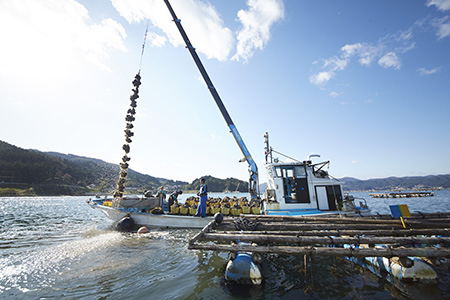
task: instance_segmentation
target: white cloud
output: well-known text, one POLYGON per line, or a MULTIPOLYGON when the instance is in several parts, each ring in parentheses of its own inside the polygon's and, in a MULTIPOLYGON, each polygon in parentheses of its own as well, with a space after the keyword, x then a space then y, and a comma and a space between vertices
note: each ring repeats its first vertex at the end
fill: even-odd
MULTIPOLYGON (((234 44, 233 34, 229 28, 223 26, 223 22, 218 13, 213 6, 208 3, 197 0, 173 0, 171 3, 172 7, 177 15, 191 42, 198 52, 202 52, 209 58, 215 58, 221 61, 226 60, 230 53, 234 44)), ((154 27, 153 30, 161 30, 167 37, 170 43, 175 46, 183 46, 184 42, 164 2, 160 0, 112 0, 112 3, 116 10, 130 23, 137 23, 147 19, 151 22, 154 27)), ((153 37, 159 36, 157 40, 151 39, 157 45, 161 45, 162 41, 161 36, 154 33, 153 37)))
MULTIPOLYGON (((449 16, 444 16, 446 17, 439 18, 435 18, 430 21, 431 25, 437 29, 436 35, 438 36, 438 39, 442 39, 447 37, 450 36, 450 25, 449 16)), ((428 0, 426 4, 429 7, 433 5, 436 6, 437 9, 442 11, 446 11, 450 10, 450 0, 428 0)))
POLYGON ((336 71, 340 71, 345 69, 349 62, 348 52, 349 53, 353 51, 347 48, 341 58, 336 56, 329 59, 324 60, 322 67, 327 70, 312 75, 309 79, 310 82, 316 85, 322 85, 326 84, 329 80, 335 76, 336 71))
POLYGON ((167 40, 167 38, 163 36, 157 34, 153 32, 149 32, 148 34, 147 32, 147 37, 146 37, 150 44, 151 45, 157 47, 163 47, 165 44, 167 40))
POLYGON ((390 52, 388 53, 387 53, 382 57, 378 60, 378 64, 383 67, 385 68, 389 68, 391 67, 398 70, 401 66, 400 60, 395 52, 390 52))
POLYGON ((400 59, 397 53, 405 53, 415 48, 415 43, 410 40, 413 38, 412 28, 395 35, 388 35, 380 39, 376 44, 372 45, 368 43, 363 43, 347 44, 342 47, 341 48, 338 56, 334 56, 329 59, 323 59, 322 70, 317 73, 310 76, 310 83, 320 86, 325 84, 337 74, 337 71, 342 71, 347 68, 353 58, 356 58, 359 64, 366 67, 370 66, 372 62, 378 60, 378 65, 387 68, 401 69, 400 59))
POLYGON ((437 30, 436 34, 438 37, 438 39, 442 39, 447 37, 450 36, 450 17, 448 16, 446 16, 442 18, 437 18, 432 20, 431 23, 433 27, 437 28, 437 30))
POLYGON ((327 83, 333 76, 334 78, 335 73, 331 71, 325 71, 315 74, 311 75, 309 79, 311 83, 312 83, 315 85, 323 85, 327 83))
POLYGON ((270 30, 274 23, 284 18, 284 7, 281 0, 248 0, 247 4, 249 8, 246 10, 240 10, 238 13, 238 18, 242 25, 242 28, 237 36, 237 52, 232 59, 238 61, 242 58, 245 62, 252 56, 257 49, 263 49, 269 40, 270 38, 270 30))
POLYGON ((420 75, 426 76, 434 74, 440 71, 440 68, 438 67, 430 69, 423 68, 419 68, 418 71, 420 75))
POLYGON ((361 65, 365 66, 369 66, 372 62, 379 54, 383 49, 383 45, 380 44, 376 46, 372 46, 365 43, 361 44, 362 43, 358 43, 351 45, 348 44, 342 47, 341 50, 342 55, 348 58, 354 55, 359 57, 358 61, 361 65))
MULTIPOLYGON (((224 25, 219 13, 208 1, 200 0, 172 0, 171 5, 177 15, 191 42, 198 52, 204 53, 209 58, 215 58, 221 61, 227 60, 236 45, 236 54, 231 58, 237 61, 241 60, 246 61, 251 57, 257 49, 263 49, 270 39, 270 30, 273 24, 284 17, 284 8, 282 0, 247 0, 248 9, 238 11, 237 16, 242 28, 235 37, 230 29, 224 25)), ((111 0, 114 7, 129 23, 138 23, 148 19, 153 26, 152 31, 162 31, 173 46, 184 46, 184 42, 174 23, 165 3, 161 0, 111 0)), ((164 41, 160 38, 162 36, 155 32, 153 36, 158 38, 150 40, 154 46, 162 46, 164 41)))
POLYGON ((107 18, 97 25, 91 20, 85 7, 74 0, 43 0, 39 1, 29 0, 16 1, 12 0, 2 0, 0 4, 0 35, 2 39, 2 47, 0 47, 0 62, 3 72, 12 72, 16 69, 24 70, 31 76, 43 77, 43 72, 52 73, 62 72, 73 65, 73 57, 81 54, 84 58, 106 70, 109 70, 107 64, 111 50, 127 51, 123 41, 127 34, 119 23, 107 18))
POLYGON ((443 11, 450 10, 450 0, 428 0, 426 3, 427 6, 429 7, 433 5, 435 5, 438 9, 443 11))
POLYGON ((340 93, 334 91, 329 94, 330 96, 330 97, 334 98, 338 97, 342 95, 342 92, 340 93))
POLYGON ((344 56, 343 58, 333 57, 330 59, 324 61, 324 63, 323 67, 327 67, 331 68, 332 71, 340 70, 344 70, 347 65, 348 65, 349 61, 348 57, 346 57, 344 56))

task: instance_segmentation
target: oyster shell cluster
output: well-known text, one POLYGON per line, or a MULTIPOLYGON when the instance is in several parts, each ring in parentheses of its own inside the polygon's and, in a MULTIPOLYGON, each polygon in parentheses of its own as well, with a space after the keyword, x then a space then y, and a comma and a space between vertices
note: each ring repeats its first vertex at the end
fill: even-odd
POLYGON ((129 166, 130 157, 128 155, 130 151, 130 144, 132 141, 131 137, 133 137, 134 133, 132 130, 134 127, 132 123, 135 119, 136 109, 137 103, 136 101, 139 97, 139 87, 141 83, 140 71, 135 77, 132 83, 134 87, 132 90, 133 93, 130 97, 130 107, 125 118, 126 122, 126 127, 124 131, 125 135, 125 143, 122 147, 125 153, 120 164, 120 169, 119 178, 116 189, 114 193, 114 198, 121 198, 123 195, 125 187, 126 178, 128 174, 127 170, 129 166))

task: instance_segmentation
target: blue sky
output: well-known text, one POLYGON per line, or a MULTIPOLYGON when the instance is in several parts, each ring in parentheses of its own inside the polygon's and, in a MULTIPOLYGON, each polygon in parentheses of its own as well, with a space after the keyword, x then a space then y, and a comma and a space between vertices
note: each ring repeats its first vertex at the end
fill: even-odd
MULTIPOLYGON (((240 133, 259 167, 261 182, 265 182, 263 136, 268 130, 273 149, 301 160, 315 152, 322 156, 314 161, 331 160, 330 173, 336 177, 377 178, 393 176, 418 176, 450 173, 450 103, 450 0, 422 0, 324 1, 270 0, 227 1, 211 0, 171 0, 172 5, 197 51, 240 133)), ((141 72, 142 80, 130 156, 130 168, 158 177, 190 181, 203 175, 248 180, 247 164, 238 162, 242 155, 182 41, 163 0, 38 0, 0 0, 0 139, 22 148, 67 153, 97 158, 118 164, 122 156, 123 133, 133 78, 139 68, 141 48, 147 24, 149 28, 141 72)))

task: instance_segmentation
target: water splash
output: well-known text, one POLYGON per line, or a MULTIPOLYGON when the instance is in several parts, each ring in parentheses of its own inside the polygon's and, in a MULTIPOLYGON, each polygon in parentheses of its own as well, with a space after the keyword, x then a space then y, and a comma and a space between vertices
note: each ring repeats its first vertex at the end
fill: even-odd
POLYGON ((16 256, 8 256, 0 258, 0 263, 3 267, 0 271, 0 293, 13 289, 17 289, 22 292, 27 292, 31 290, 40 288, 52 285, 59 274, 70 267, 71 264, 82 259, 86 256, 91 255, 94 253, 107 251, 107 249, 121 243, 126 237, 116 232, 103 232, 99 234, 94 234, 82 239, 68 242, 54 246, 50 246, 42 249, 35 250, 31 250, 16 256))

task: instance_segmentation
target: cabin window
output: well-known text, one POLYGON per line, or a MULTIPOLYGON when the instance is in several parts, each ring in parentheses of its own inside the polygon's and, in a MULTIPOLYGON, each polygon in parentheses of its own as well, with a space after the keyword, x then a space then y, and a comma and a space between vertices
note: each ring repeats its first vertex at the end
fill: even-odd
POLYGON ((275 171, 276 177, 282 177, 282 174, 281 167, 275 167, 275 171))
POLYGON ((310 203, 307 178, 304 166, 282 166, 283 183, 285 203, 310 203))
POLYGON ((288 169, 284 168, 283 171, 284 178, 289 178, 293 179, 294 177, 294 170, 291 168, 288 169))
POLYGON ((305 166, 296 166, 295 168, 295 172, 296 178, 302 178, 306 177, 306 171, 304 167, 305 166))

